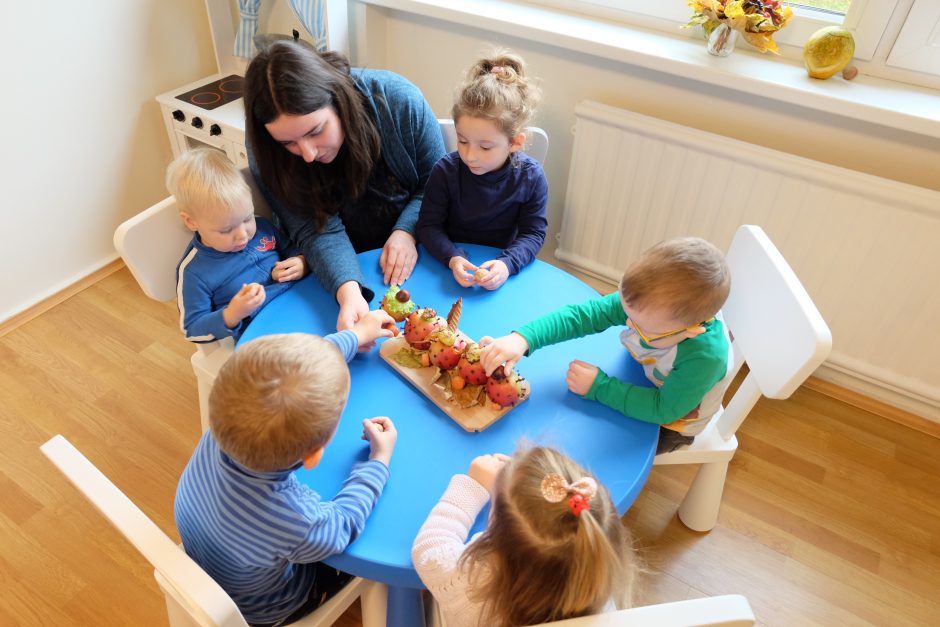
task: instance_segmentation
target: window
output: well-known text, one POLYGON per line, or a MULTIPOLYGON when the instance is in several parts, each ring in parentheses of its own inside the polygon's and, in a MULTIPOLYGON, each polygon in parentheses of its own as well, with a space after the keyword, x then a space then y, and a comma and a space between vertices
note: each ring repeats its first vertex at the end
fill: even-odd
MULTIPOLYGON (((777 32, 774 39, 780 46, 783 56, 800 59, 803 45, 812 33, 825 26, 842 25, 852 31, 856 42, 855 63, 864 74, 933 87, 940 86, 940 0, 794 0, 787 3, 794 9, 794 18, 787 27, 777 32)), ((542 0, 541 5, 548 5, 674 33, 689 19, 690 11, 685 0, 542 0)))

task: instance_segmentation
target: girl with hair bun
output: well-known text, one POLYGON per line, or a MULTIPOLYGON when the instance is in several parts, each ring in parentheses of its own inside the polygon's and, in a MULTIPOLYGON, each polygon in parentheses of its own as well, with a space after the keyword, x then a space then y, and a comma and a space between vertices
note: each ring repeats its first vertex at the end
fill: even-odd
POLYGON ((468 70, 465 82, 459 89, 452 111, 458 142, 458 150, 443 157, 434 167, 428 180, 418 222, 418 238, 431 255, 450 268, 457 283, 466 288, 476 284, 488 290, 496 289, 534 259, 546 238, 548 187, 544 173, 538 161, 524 154, 526 131, 540 97, 539 88, 527 74, 523 58, 506 51, 498 51, 491 56, 479 60, 468 70), (470 261, 468 253, 454 242, 483 244, 501 249, 496 258, 476 265, 470 261))
POLYGON ((576 462, 554 448, 536 447, 519 451, 511 458, 501 454, 480 456, 472 461, 467 475, 456 475, 420 530, 413 546, 412 559, 420 578, 440 606, 446 627, 494 626, 507 627, 538 624, 629 607, 636 567, 629 531, 624 527, 605 487, 576 462), (493 501, 488 528, 465 544, 469 530, 492 494, 493 501))

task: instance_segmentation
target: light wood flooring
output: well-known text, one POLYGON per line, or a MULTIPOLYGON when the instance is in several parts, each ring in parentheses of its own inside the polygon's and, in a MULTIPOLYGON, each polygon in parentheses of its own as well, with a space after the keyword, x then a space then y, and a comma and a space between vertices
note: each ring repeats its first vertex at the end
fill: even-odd
MULTIPOLYGON (((640 604, 728 593, 745 594, 762 625, 940 625, 940 441, 804 388, 787 401, 760 401, 739 433, 741 446, 730 467, 719 524, 707 535, 690 531, 674 515, 695 468, 655 467, 643 492, 624 520, 633 530, 646 570, 640 585, 640 604)), ((176 482, 199 435, 196 387, 189 360, 193 348, 181 338, 174 304, 157 304, 144 297, 128 272, 122 269, 0 339, 0 625, 165 625, 165 606, 148 565, 40 454, 38 446, 51 436, 62 432, 175 540, 172 506, 176 482)), ((359 624, 356 606, 338 624, 349 627, 359 624)))

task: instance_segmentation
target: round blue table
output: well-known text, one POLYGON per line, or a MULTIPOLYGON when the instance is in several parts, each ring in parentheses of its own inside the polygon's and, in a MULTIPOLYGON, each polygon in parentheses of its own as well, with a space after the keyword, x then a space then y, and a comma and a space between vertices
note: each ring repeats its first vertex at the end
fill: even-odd
MULTIPOLYGON (((394 371, 378 354, 378 349, 357 356, 350 364, 351 388, 348 403, 338 429, 319 466, 310 471, 298 470, 297 477, 327 500, 337 493, 354 461, 367 459, 368 446, 361 438, 361 418, 385 415, 393 419, 399 434, 390 469, 390 479, 363 532, 343 553, 325 561, 331 566, 361 577, 389 584, 389 625, 422 624, 420 581, 412 565, 410 550, 419 528, 454 474, 466 472, 474 456, 495 452, 511 454, 520 439, 561 449, 589 469, 607 486, 621 514, 630 507, 645 482, 652 464, 658 433, 657 425, 632 420, 602 405, 571 394, 564 383, 568 363, 576 358, 598 365, 610 375, 640 385, 649 385, 642 371, 620 344, 618 327, 605 332, 544 348, 521 360, 516 369, 531 382, 531 397, 481 433, 466 432, 394 371)), ((472 338, 503 335, 538 316, 564 305, 596 298, 597 292, 575 277, 547 263, 535 261, 496 291, 459 287, 448 270, 422 250, 416 269, 405 285, 418 305, 434 307, 444 317, 457 297, 464 297, 459 329, 472 338)), ((339 306, 311 274, 265 307, 242 334, 239 344, 267 334, 301 332, 324 335, 334 331, 339 306)), ((358 255, 368 284, 378 291, 384 290, 378 262, 380 250, 358 255)), ((494 258, 497 250, 481 246, 464 245, 475 264, 494 258)), ((484 526, 486 511, 477 519, 477 530, 484 526)), ((382 296, 380 292, 371 306, 376 307, 382 296)))

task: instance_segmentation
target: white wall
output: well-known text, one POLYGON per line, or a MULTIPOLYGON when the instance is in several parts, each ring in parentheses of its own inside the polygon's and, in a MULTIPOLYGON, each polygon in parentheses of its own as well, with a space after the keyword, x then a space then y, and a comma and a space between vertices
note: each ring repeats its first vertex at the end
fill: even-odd
POLYGON ((162 174, 172 155, 155 95, 216 72, 204 2, 188 0, 110 0, 90 2, 28 2, 4 0, 0 22, 1 95, 0 104, 0 178, 3 190, 2 216, 5 236, 0 251, 0 322, 107 264, 116 257, 112 242, 113 231, 120 222, 166 196, 162 174))

